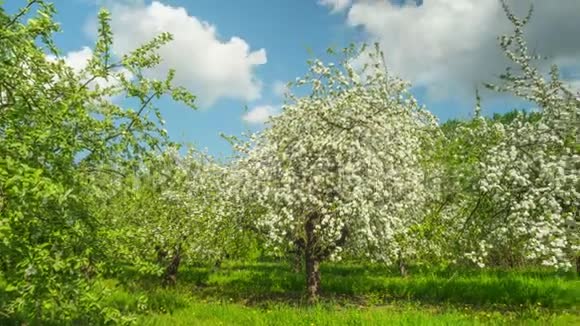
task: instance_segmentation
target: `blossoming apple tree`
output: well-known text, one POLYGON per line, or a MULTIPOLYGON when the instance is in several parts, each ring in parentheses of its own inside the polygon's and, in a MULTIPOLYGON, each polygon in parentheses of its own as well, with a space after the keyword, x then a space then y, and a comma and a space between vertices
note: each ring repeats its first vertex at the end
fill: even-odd
POLYGON ((357 52, 353 47, 345 49, 339 65, 314 60, 310 64, 310 74, 297 81, 296 85, 311 85, 312 93, 305 97, 289 96, 281 114, 270 119, 270 127, 255 135, 243 148, 246 154, 237 162, 238 172, 246 193, 266 210, 255 219, 256 226, 268 235, 268 244, 273 251, 280 252, 291 250, 300 252, 305 259, 309 301, 316 301, 320 290, 320 263, 327 259, 339 259, 345 255, 363 255, 380 260, 392 260, 399 248, 396 236, 417 221, 428 190, 424 188, 421 165, 422 155, 421 149, 435 123, 433 116, 419 106, 416 101, 407 91, 408 84, 388 74, 377 45, 374 51, 360 51, 368 54, 369 60, 362 69, 354 69, 351 63, 357 52))
POLYGON ((114 199, 108 206, 104 213, 114 227, 107 229, 104 236, 111 240, 109 259, 113 264, 128 263, 146 273, 162 274, 163 282, 169 285, 175 283, 180 265, 184 262, 194 263, 219 261, 227 255, 243 254, 245 246, 251 239, 241 226, 236 207, 231 199, 229 181, 230 175, 227 166, 218 164, 209 155, 192 149, 185 155, 180 154, 177 148, 172 147, 146 163, 138 173, 125 179, 114 199))
POLYGON ((520 117, 506 127, 504 140, 489 151, 481 166, 484 176, 479 184, 480 190, 488 195, 498 210, 503 212, 494 221, 494 232, 490 234, 489 245, 508 241, 515 244, 526 259, 550 266, 569 268, 572 260, 580 251, 579 213, 580 201, 580 146, 579 131, 580 99, 560 80, 558 69, 553 66, 547 79, 532 63, 537 56, 530 55, 523 34, 523 29, 530 19, 532 11, 523 20, 512 15, 504 0, 504 8, 510 20, 515 26, 514 33, 500 38, 501 46, 508 57, 520 70, 516 73, 509 69, 503 76, 503 86, 488 85, 496 90, 509 92, 537 105, 541 113, 540 120, 527 120, 520 117))
POLYGON ((532 11, 523 19, 515 17, 504 1, 504 9, 515 28, 514 33, 500 38, 500 45, 514 66, 502 75, 503 85, 487 85, 493 89, 513 94, 530 103, 534 103, 538 110, 533 116, 521 114, 508 121, 494 121, 478 117, 472 122, 459 127, 442 149, 452 155, 443 165, 445 171, 440 191, 442 206, 439 223, 445 221, 444 237, 455 253, 455 258, 465 257, 478 265, 497 264, 499 259, 510 264, 531 262, 562 268, 570 268, 573 258, 578 256, 580 235, 578 231, 580 198, 578 115, 580 111, 580 102, 578 96, 572 93, 559 78, 558 70, 553 67, 547 79, 534 65, 535 56, 530 55, 523 34, 524 28, 531 16, 532 11))

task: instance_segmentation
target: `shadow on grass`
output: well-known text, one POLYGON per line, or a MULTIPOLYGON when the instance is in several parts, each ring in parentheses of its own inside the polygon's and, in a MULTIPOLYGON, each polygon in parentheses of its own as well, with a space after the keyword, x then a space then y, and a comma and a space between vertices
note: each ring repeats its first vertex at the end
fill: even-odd
MULTIPOLYGON (((473 307, 493 307, 509 310, 517 310, 524 306, 532 306, 555 310, 569 310, 578 311, 580 298, 580 280, 573 274, 565 274, 539 270, 506 271, 498 270, 456 270, 426 271, 412 270, 413 274, 409 277, 403 278, 380 266, 344 265, 329 265, 322 266, 322 301, 336 304, 351 305, 378 305, 404 301, 422 304, 437 304, 469 305, 473 307)), ((171 290, 200 300, 242 303, 248 305, 262 306, 277 303, 296 305, 305 305, 305 276, 301 273, 294 273, 288 265, 273 263, 240 264, 230 263, 215 271, 209 268, 184 268, 180 272, 177 286, 171 290)), ((159 278, 135 277, 134 290, 138 289, 155 292, 159 287, 159 278)))

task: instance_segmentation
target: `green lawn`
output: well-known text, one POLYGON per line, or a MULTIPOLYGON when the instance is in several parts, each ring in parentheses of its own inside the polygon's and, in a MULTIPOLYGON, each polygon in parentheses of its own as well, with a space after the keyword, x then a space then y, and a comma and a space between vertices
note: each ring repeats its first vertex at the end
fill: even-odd
POLYGON ((246 307, 236 304, 216 304, 192 303, 187 308, 178 310, 171 314, 142 316, 137 323, 141 325, 307 325, 436 325, 491 325, 496 324, 545 325, 580 325, 580 317, 567 313, 558 314, 542 313, 538 314, 530 313, 519 314, 515 313, 506 314, 495 310, 490 312, 453 309, 439 312, 436 308, 420 307, 392 306, 365 308, 354 308, 324 307, 304 308, 290 307, 283 305, 274 306, 269 309, 246 307))
POLYGON ((499 270, 450 270, 430 271, 412 270, 412 276, 403 278, 379 266, 341 265, 325 265, 322 272, 323 292, 321 303, 315 307, 309 307, 305 304, 303 275, 294 273, 287 265, 272 263, 240 264, 229 263, 216 271, 205 268, 188 268, 181 272, 178 285, 170 289, 160 287, 157 280, 128 273, 120 280, 107 280, 104 285, 114 291, 106 304, 115 307, 126 313, 134 314, 138 325, 381 325, 386 324, 419 325, 506 324, 535 325, 580 325, 580 279, 573 273, 559 273, 542 270, 503 271, 499 270))

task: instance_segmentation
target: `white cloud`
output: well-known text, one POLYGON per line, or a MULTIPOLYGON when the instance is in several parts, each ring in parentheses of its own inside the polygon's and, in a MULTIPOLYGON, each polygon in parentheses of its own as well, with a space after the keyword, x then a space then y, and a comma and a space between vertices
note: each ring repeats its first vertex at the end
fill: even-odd
POLYGON ((245 121, 251 124, 261 124, 267 121, 270 116, 277 114, 279 110, 275 107, 270 105, 264 105, 260 106, 257 106, 253 108, 245 114, 242 118, 245 121))
MULTIPOLYGON (((93 54, 92 49, 84 45, 80 50, 76 51, 71 51, 61 58, 65 63, 67 65, 73 69, 76 74, 81 74, 86 67, 93 54)), ((90 83, 89 87, 97 85, 102 88, 111 86, 115 85, 119 81, 112 77, 111 77, 107 79, 101 78, 97 78, 90 83)), ((128 79, 132 78, 132 74, 126 69, 122 68, 122 69, 115 71, 115 73, 121 72, 128 79)), ((54 62, 57 58, 53 55, 47 55, 47 59, 54 62)))
MULTIPOLYGON (((387 0, 381 1, 354 1, 348 10, 347 23, 351 26, 361 28, 369 38, 369 42, 378 41, 384 51, 388 68, 396 74, 411 81, 414 85, 426 87, 428 94, 433 98, 448 98, 450 95, 472 101, 474 87, 482 82, 493 82, 509 63, 499 47, 496 36, 512 32, 512 27, 504 14, 499 0, 426 0, 418 7, 414 1, 408 1, 403 5, 396 5, 387 0)), ((576 40, 580 29, 580 21, 577 17, 580 10, 580 0, 560 0, 556 2, 550 1, 535 1, 535 12, 526 34, 530 48, 550 57, 551 61, 544 63, 544 69, 552 62, 562 63, 571 68, 580 67, 580 43, 576 40)), ((526 14, 530 2, 510 0, 510 4, 519 17, 526 14)))
MULTIPOLYGON (((69 66, 77 73, 81 72, 87 65, 88 61, 92 56, 93 52, 89 47, 85 46, 77 51, 73 51, 69 52, 62 58, 68 66, 69 66)), ((54 59, 54 56, 51 56, 50 59, 54 59)))
POLYGON ((351 3, 351 0, 318 0, 318 4, 320 5, 329 7, 333 13, 335 13, 343 11, 349 7, 351 3))
POLYGON ((277 80, 279 81, 275 81, 272 86, 272 91, 274 95, 282 97, 286 93, 290 91, 288 90, 287 83, 277 80))
POLYGON ((127 53, 162 32, 170 32, 175 39, 159 50, 163 63, 148 72, 151 77, 163 78, 170 67, 177 70, 174 82, 189 89, 197 96, 200 107, 208 107, 221 98, 229 98, 251 101, 261 97, 262 82, 255 76, 254 68, 267 62, 266 52, 263 48, 252 52, 249 45, 241 38, 234 36, 226 41, 220 40, 215 26, 188 14, 184 7, 175 7, 155 1, 148 5, 136 0, 132 4, 118 3, 110 5, 112 16, 111 24, 114 35, 114 51, 118 54, 127 53))

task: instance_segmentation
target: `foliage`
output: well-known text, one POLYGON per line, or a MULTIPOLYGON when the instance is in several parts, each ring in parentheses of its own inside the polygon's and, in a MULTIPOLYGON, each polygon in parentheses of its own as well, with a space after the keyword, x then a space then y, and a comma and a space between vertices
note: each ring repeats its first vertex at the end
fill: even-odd
POLYGON ((187 155, 181 155, 176 147, 172 147, 150 160, 134 175, 130 175, 119 184, 118 190, 102 212, 103 216, 110 216, 109 221, 112 227, 105 230, 102 236, 110 240, 108 261, 115 265, 122 266, 130 265, 138 268, 143 273, 160 274, 173 258, 190 265, 203 262, 220 262, 227 257, 232 258, 247 257, 248 247, 253 245, 253 238, 242 225, 236 207, 230 199, 232 195, 228 193, 230 175, 228 169, 220 165, 207 155, 198 151, 191 149, 187 155))
POLYGON ((31 321, 60 322, 73 320, 79 316, 109 319, 118 317, 114 311, 99 309, 100 294, 91 291, 92 276, 99 271, 99 248, 103 246, 97 230, 107 225, 95 217, 95 211, 107 195, 107 184, 99 181, 103 175, 125 173, 169 142, 158 120, 151 120, 151 116, 160 117, 158 109, 153 106, 153 100, 168 93, 176 100, 192 106, 194 97, 184 90, 171 86, 172 72, 164 82, 144 78, 141 71, 160 62, 154 51, 171 39, 170 35, 163 34, 114 63, 111 48, 112 37, 109 26, 109 14, 105 11, 99 12, 99 37, 87 68, 77 74, 61 60, 50 35, 60 29, 53 20, 54 6, 43 1, 29 1, 28 5, 14 16, 0 12, 0 237, 0 272, 7 285, 9 299, 0 303, 2 314, 18 314, 31 321), (114 96, 125 97, 137 104, 137 109, 124 108, 110 101, 114 96), (22 18, 29 15, 25 24, 22 18))
POLYGON ((524 19, 515 18, 504 1, 504 8, 515 28, 514 34, 501 37, 500 45, 508 57, 520 68, 520 74, 507 70, 502 77, 504 84, 499 86, 489 85, 493 89, 510 92, 538 105, 541 111, 541 117, 535 120, 518 117, 506 127, 504 141, 490 149, 481 167, 484 176, 479 183, 479 189, 489 196, 496 210, 502 212, 491 224, 488 242, 492 245, 507 245, 520 249, 525 258, 537 261, 544 265, 571 268, 571 262, 580 252, 580 234, 577 227, 580 222, 580 154, 578 117, 580 113, 580 101, 559 79, 559 73, 556 67, 552 67, 548 81, 531 63, 535 57, 530 55, 523 34, 523 29, 531 17, 532 10, 524 19))
POLYGON ((104 324, 161 322, 228 322, 235 319, 250 323, 297 322, 331 323, 347 317, 352 323, 439 320, 443 323, 475 322, 480 316, 486 322, 577 322, 578 279, 567 271, 575 260, 580 269, 580 152, 579 129, 580 97, 565 87, 555 66, 547 76, 533 66, 538 57, 530 55, 522 33, 532 14, 518 19, 502 1, 515 32, 500 38, 500 46, 513 64, 501 77, 500 84, 487 87, 515 95, 537 107, 534 112, 514 111, 485 118, 478 93, 474 119, 437 124, 436 119, 409 94, 409 84, 387 73, 379 49, 347 47, 338 55, 338 64, 309 61, 309 73, 292 85, 311 87, 311 94, 302 98, 289 93, 281 115, 271 118, 268 128, 235 145, 240 154, 227 164, 193 149, 184 155, 168 138, 156 100, 166 95, 193 108, 195 97, 172 83, 173 71, 163 80, 147 79, 143 73, 161 62, 157 50, 172 39, 166 32, 128 54, 113 53, 109 13, 100 11, 98 37, 86 69, 75 71, 64 62, 51 35, 60 29, 53 19, 54 6, 42 0, 32 0, 12 17, 0 8, 0 323, 53 324, 104 324), (258 255, 304 258, 307 275, 292 273, 286 263, 247 263, 258 255), (324 304, 349 306, 340 311, 328 311, 320 305, 310 308, 291 306, 302 301, 305 280, 310 304, 321 295, 324 304), (423 305, 393 312, 389 308, 355 309, 350 306, 395 303, 423 305), (273 312, 241 307, 236 304, 260 304, 273 312), (176 312, 176 317, 140 316, 168 312, 176 312), (411 277, 391 276, 394 268, 411 277), (160 288, 159 275, 172 288, 160 288), (567 309, 574 315, 549 315, 567 309), (507 318, 499 316, 499 309, 511 313, 507 318), (469 312, 453 310, 469 304, 469 312), (509 272, 488 266, 512 267, 509 272), (426 311, 425 305, 434 305, 436 312, 426 311), (320 283, 321 270, 329 279, 320 283), (327 260, 344 262, 320 265, 327 260), (212 314, 224 314, 219 321, 212 314))
POLYGON ((452 121, 441 126, 445 136, 439 144, 435 160, 441 168, 432 172, 439 177, 439 192, 432 204, 431 230, 437 235, 431 238, 430 252, 441 253, 442 259, 449 262, 464 263, 465 259, 482 267, 486 265, 504 265, 541 264, 567 269, 578 255, 580 188, 578 133, 577 118, 580 107, 580 101, 559 81, 557 68, 552 68, 548 81, 533 65, 534 57, 529 55, 522 31, 531 14, 522 20, 513 16, 506 5, 506 14, 515 27, 514 34, 500 37, 500 45, 519 70, 511 68, 502 76, 503 86, 486 85, 495 90, 509 92, 537 105, 537 112, 527 113, 515 111, 488 119, 480 116, 479 99, 475 119, 468 121, 452 121))
POLYGON ((428 141, 427 133, 435 126, 434 118, 419 106, 406 90, 406 83, 386 73, 379 50, 368 53, 371 63, 358 72, 351 66, 351 59, 358 53, 351 47, 343 51, 344 57, 339 66, 324 64, 318 60, 311 62, 309 75, 298 81, 299 85, 309 84, 312 88, 312 95, 301 98, 290 96, 292 103, 284 106, 282 114, 271 119, 269 128, 254 137, 244 148, 249 148, 236 164, 244 186, 242 192, 250 196, 265 208, 265 213, 257 217, 256 225, 268 235, 269 244, 274 251, 297 250, 304 253, 307 266, 328 258, 339 259, 346 254, 388 261, 395 257, 400 248, 395 236, 415 222, 426 196, 420 164, 423 141, 428 141))

